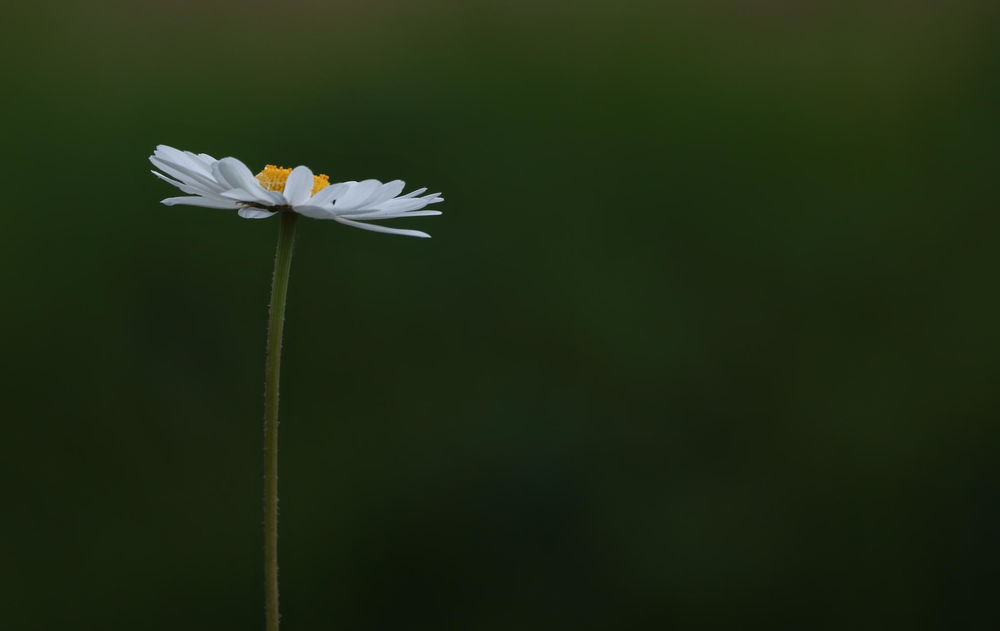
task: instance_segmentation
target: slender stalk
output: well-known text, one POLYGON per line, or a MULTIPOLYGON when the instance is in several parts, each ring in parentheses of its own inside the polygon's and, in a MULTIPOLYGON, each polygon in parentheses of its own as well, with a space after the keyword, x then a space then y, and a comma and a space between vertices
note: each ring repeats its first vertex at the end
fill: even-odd
POLYGON ((273 275, 268 327, 265 385, 265 492, 264 503, 265 547, 266 631, 278 631, 280 622, 278 576, 278 424, 280 369, 284 318, 297 215, 293 212, 282 212, 273 275))

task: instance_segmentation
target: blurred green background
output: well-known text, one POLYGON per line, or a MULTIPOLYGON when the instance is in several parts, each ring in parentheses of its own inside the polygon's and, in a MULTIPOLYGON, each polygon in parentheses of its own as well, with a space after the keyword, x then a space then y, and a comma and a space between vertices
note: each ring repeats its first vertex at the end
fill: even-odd
POLYGON ((337 2, 171 1, 48 2, 5 8, 3 86, 4 337, 0 629, 250 630, 262 628, 261 433, 265 317, 277 221, 243 221, 227 211, 158 205, 175 190, 149 175, 147 157, 157 143, 263 164, 307 165, 335 179, 398 178, 445 193, 444 216, 394 223, 432 233, 431 241, 375 234, 321 221, 301 222, 292 277, 283 379, 282 524, 283 629, 300 630, 987 629, 1000 622, 993 599, 1000 587, 1000 447, 997 164, 1000 53, 996 2, 583 2, 470 0, 337 2))

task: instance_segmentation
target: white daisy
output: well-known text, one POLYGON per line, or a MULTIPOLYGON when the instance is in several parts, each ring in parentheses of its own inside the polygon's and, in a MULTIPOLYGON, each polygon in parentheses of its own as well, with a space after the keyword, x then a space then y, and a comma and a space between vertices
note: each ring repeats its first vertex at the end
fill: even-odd
POLYGON ((343 224, 372 231, 426 238, 430 236, 424 232, 385 227, 368 221, 407 217, 441 215, 439 211, 421 209, 443 200, 439 193, 423 195, 427 189, 422 188, 401 196, 405 182, 398 180, 385 183, 373 179, 330 184, 327 174, 316 175, 307 167, 301 166, 291 169, 268 165, 255 176, 245 164, 236 158, 228 157, 218 160, 206 154, 196 154, 160 144, 149 159, 162 173, 154 170, 153 174, 190 195, 163 199, 162 203, 168 205, 187 205, 236 210, 241 217, 252 219, 268 218, 280 212, 295 212, 315 219, 331 219, 343 224))

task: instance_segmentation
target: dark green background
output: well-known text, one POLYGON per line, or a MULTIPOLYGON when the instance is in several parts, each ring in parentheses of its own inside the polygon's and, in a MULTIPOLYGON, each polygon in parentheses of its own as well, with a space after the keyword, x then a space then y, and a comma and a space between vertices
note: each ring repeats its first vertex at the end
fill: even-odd
POLYGON ((997 274, 998 18, 995 2, 557 2, 549 0, 404 2, 118 1, 39 2, 3 9, 3 345, 0 552, 0 628, 14 630, 249 630, 262 628, 261 429, 265 316, 277 222, 240 220, 231 212, 157 204, 175 191, 149 174, 146 158, 157 143, 263 164, 307 165, 335 179, 398 178, 445 193, 444 216, 395 223, 432 233, 431 241, 381 235, 320 221, 301 221, 289 303, 283 392, 282 557, 285 630, 986 629, 997 623, 1000 507, 997 274))

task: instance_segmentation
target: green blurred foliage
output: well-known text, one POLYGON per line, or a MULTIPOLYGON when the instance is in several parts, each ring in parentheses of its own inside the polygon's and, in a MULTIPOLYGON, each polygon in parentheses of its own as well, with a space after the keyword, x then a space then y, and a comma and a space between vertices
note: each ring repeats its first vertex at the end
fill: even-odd
POLYGON ((157 143, 263 164, 307 164, 338 179, 397 178, 446 193, 442 217, 411 220, 431 241, 379 235, 316 220, 302 223, 293 271, 284 368, 282 477, 283 605, 286 629, 580 630, 627 629, 984 629, 997 624, 998 400, 996 153, 999 60, 996 3, 763 1, 571 3, 548 0, 401 2, 123 1, 92 3, 45 1, 5 9, 4 120, 3 374, 5 515, 1 522, 0 629, 253 629, 262 627, 260 502, 263 336, 276 224, 206 209, 160 206, 173 190, 147 173, 146 157, 157 143))

